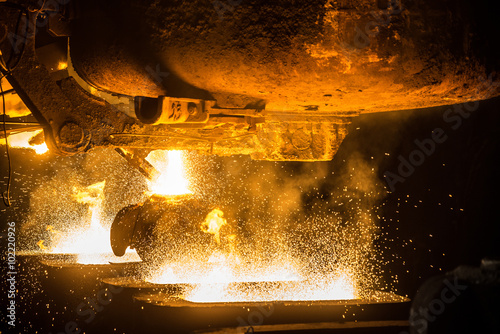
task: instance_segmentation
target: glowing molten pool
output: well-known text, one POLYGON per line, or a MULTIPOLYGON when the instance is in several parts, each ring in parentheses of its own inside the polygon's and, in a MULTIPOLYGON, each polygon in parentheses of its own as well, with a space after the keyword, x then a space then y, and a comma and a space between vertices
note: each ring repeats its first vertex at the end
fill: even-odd
MULTIPOLYGON (((31 144, 30 141, 44 130, 36 130, 34 131, 24 132, 13 134, 8 136, 8 143, 10 147, 17 148, 22 148, 31 149, 35 151, 35 153, 40 155, 45 153, 49 150, 45 143, 39 144, 31 144)), ((5 144, 5 140, 2 140, 2 144, 5 144)))
MULTIPOLYGON (((191 223, 198 224, 200 230, 211 237, 212 243, 205 249, 205 253, 189 253, 182 261, 172 262, 167 260, 162 266, 151 269, 144 279, 149 283, 171 285, 181 284, 188 286, 180 297, 186 301, 202 303, 225 302, 288 301, 341 300, 356 299, 358 295, 355 277, 348 269, 334 270, 327 276, 321 275, 305 274, 298 260, 289 255, 285 251, 279 252, 271 259, 263 259, 262 254, 243 254, 238 247, 239 237, 237 230, 227 219, 221 209, 215 208, 207 214, 203 221, 191 223), (225 228, 224 238, 220 235, 225 228)), ((151 192, 157 195, 176 195, 191 194, 185 174, 181 152, 175 151, 152 151, 147 159, 161 174, 150 186, 151 192)))

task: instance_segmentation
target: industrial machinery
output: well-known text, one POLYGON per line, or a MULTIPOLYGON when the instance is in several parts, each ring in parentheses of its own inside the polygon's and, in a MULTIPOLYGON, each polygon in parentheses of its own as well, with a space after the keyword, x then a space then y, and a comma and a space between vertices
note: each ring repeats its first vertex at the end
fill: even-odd
POLYGON ((71 155, 101 146, 117 147, 129 159, 139 165, 151 149, 186 149, 220 155, 249 154, 253 159, 311 161, 331 160, 346 134, 352 117, 364 113, 421 108, 472 101, 497 95, 497 88, 491 89, 500 57, 491 51, 491 37, 495 32, 480 5, 465 2, 381 0, 271 2, 255 0, 221 2, 201 1, 134 1, 61 0, 39 1, 20 0, 1 3, 0 47, 3 63, 2 72, 44 129, 45 139, 51 150, 62 155, 71 155))
POLYGON ((126 207, 118 213, 111 228, 111 245, 116 256, 123 256, 128 248, 136 249, 140 257, 146 262, 161 265, 167 260, 174 261, 182 260, 181 256, 196 254, 210 254, 221 246, 225 251, 230 252, 228 239, 232 239, 231 226, 222 218, 223 214, 221 210, 217 209, 212 210, 189 194, 173 196, 158 196, 154 195, 144 203, 126 207), (215 224, 218 218, 223 223, 222 227, 215 224), (200 224, 207 219, 203 229, 198 228, 200 224), (217 238, 217 243, 212 242, 213 236, 217 238))
MULTIPOLYGON (((249 155, 252 159, 270 161, 332 161, 354 118, 361 114, 425 108, 459 104, 468 112, 476 108, 474 102, 498 96, 499 62, 497 15, 488 1, 416 0, 296 0, 13 0, 0 2, 0 71, 37 121, 29 123, 4 116, 4 135, 6 121, 25 130, 41 127, 50 151, 66 157, 101 147, 113 148, 151 181, 159 173, 145 158, 154 150, 187 150, 222 156, 249 155)), ((172 299, 163 291, 168 284, 142 280, 138 285, 128 277, 108 278, 103 281, 107 286, 97 297, 126 287, 120 298, 127 312, 116 302, 102 314, 124 321, 119 327, 142 333, 141 320, 152 331, 165 331, 166 315, 190 320, 177 325, 193 330, 215 328, 253 331, 264 321, 239 321, 254 316, 269 317, 270 324, 259 331, 321 330, 333 325, 336 329, 373 327, 387 334, 383 326, 397 330, 407 328, 405 308, 409 299, 380 292, 362 300, 356 295, 342 302, 310 300, 236 303, 172 299), (193 309, 203 315, 193 320, 193 309)), ((230 256, 237 242, 231 223, 226 221, 219 209, 190 194, 165 195, 153 194, 142 203, 127 206, 118 212, 110 229, 113 254, 123 256, 128 248, 136 250, 145 265, 161 266, 167 259, 179 263, 192 252, 204 263, 217 252, 230 256)), ((457 271, 454 276, 443 276, 416 300, 410 325, 418 333, 423 316, 416 307, 434 305, 442 285, 452 279, 472 282, 480 275, 475 270, 457 271)), ((52 314, 62 314, 71 308, 81 315, 80 299, 67 302, 82 275, 78 272, 68 288, 64 295, 53 281, 52 286, 63 307, 52 314)), ((498 296, 498 261, 487 261, 481 270, 487 284, 493 282, 498 296)), ((230 282, 238 287, 292 283, 276 280, 230 282)), ((448 310, 440 313, 428 331, 448 327, 448 310)), ((103 328, 116 331, 115 323, 90 324, 97 332, 103 328)), ((58 263, 47 269, 63 273, 58 263)), ((167 288, 182 289, 178 281, 167 288)), ((40 311, 50 307, 40 303, 40 311)), ((450 110, 461 115, 463 109, 450 110)))
MULTIPOLYGON (((129 1, 65 0, 37 1, 21 0, 1 3, 0 48, 2 56, 2 72, 44 129, 45 139, 50 149, 60 155, 71 155, 104 146, 114 148, 147 177, 153 177, 156 170, 144 159, 150 151, 156 149, 194 150, 217 155, 247 154, 256 160, 314 161, 331 160, 347 133, 347 127, 354 116, 365 113, 421 108, 447 104, 465 103, 498 95, 498 88, 492 84, 500 57, 490 50, 490 36, 495 32, 481 16, 488 15, 466 2, 381 0, 271 2, 256 0, 234 1, 227 3, 204 1, 129 1)), ((135 231, 138 211, 151 211, 151 202, 144 208, 125 208, 114 221, 124 230, 114 229, 116 254, 120 254, 133 243, 135 231)), ((148 244, 145 238, 134 244, 148 244)))

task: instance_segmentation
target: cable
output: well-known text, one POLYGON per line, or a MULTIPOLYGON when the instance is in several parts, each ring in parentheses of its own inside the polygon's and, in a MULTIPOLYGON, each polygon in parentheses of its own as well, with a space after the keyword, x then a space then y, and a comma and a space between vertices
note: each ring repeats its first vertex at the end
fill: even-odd
POLYGON ((15 93, 15 90, 14 89, 10 89, 8 90, 7 90, 1 93, 2 96, 6 95, 10 93, 15 93))
POLYGON ((6 153, 8 162, 8 173, 7 190, 4 192, 2 192, 2 198, 4 203, 6 207, 11 207, 10 196, 10 188, 12 176, 12 170, 9 149, 6 126, 6 110, 5 97, 3 89, 2 81, 5 76, 4 74, 0 80, 0 90, 2 98, 3 114, 3 130, 5 138, 6 149, 6 153))
MULTIPOLYGON (((7 160, 8 160, 8 173, 7 190, 1 194, 5 206, 9 207, 11 206, 10 197, 10 191, 12 176, 12 168, 6 126, 6 111, 5 94, 11 91, 9 90, 4 93, 1 81, 19 64, 25 49, 26 42, 28 37, 30 24, 30 18, 29 11, 24 7, 14 3, 6 2, 0 2, 0 5, 13 8, 18 9, 20 13, 17 19, 15 30, 15 39, 12 43, 12 49, 6 62, 3 55, 0 51, 0 71, 2 74, 0 81, 0 90, 2 98, 3 114, 3 130, 5 139, 7 160), (24 36, 19 36, 18 34, 23 16, 24 15, 26 20, 24 36), (22 38, 21 43, 21 50, 16 49, 19 43, 19 38, 22 38), (17 59, 12 58, 16 53, 17 59), (13 59, 14 61, 13 65, 10 64, 13 59)), ((36 11, 36 16, 43 12, 47 0, 44 1, 40 9, 36 11)))
MULTIPOLYGON (((0 51, 0 71, 2 75, 2 80, 9 72, 9 71, 6 64, 5 64, 1 50, 0 51)), ((3 93, 2 96, 4 95, 3 93)))
POLYGON ((2 59, 0 63, 2 68, 1 70, 4 75, 8 74, 12 70, 17 66, 21 59, 24 52, 25 47, 29 33, 30 21, 29 13, 27 9, 20 5, 8 2, 0 2, 0 6, 1 5, 19 10, 19 15, 17 19, 15 30, 15 39, 12 40, 12 49, 6 62, 3 58, 3 55, 0 54, 2 59), (26 20, 24 36, 19 36, 19 31, 23 15, 25 16, 26 20), (19 43, 21 47, 19 51, 17 48, 19 43), (14 60, 14 64, 10 65, 12 60, 14 60), (13 58, 16 54, 17 59, 13 58))

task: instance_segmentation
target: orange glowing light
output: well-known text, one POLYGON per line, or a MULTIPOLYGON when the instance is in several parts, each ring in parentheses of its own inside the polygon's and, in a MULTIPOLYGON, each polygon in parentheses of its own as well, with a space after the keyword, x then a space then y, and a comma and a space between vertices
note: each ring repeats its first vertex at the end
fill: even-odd
POLYGON ((44 242, 44 240, 39 240, 41 241, 37 242, 37 246, 39 246, 39 248, 43 251, 47 250, 48 248, 43 244, 44 242))
POLYGON ((301 273, 299 261, 285 254, 279 254, 269 262, 256 258, 251 261, 238 253, 236 247, 236 235, 232 234, 221 240, 220 233, 222 227, 229 224, 220 209, 213 209, 201 224, 201 229, 205 232, 213 235, 217 245, 207 257, 195 255, 180 262, 167 262, 159 269, 153 271, 146 277, 146 281, 158 284, 191 284, 191 288, 184 291, 182 298, 188 301, 200 303, 254 302, 265 301, 296 301, 341 300, 356 299, 358 295, 355 279, 350 270, 332 270, 328 277, 301 273))
POLYGON ((157 150, 151 152, 146 159, 149 162, 159 171, 159 176, 149 184, 151 194, 162 195, 166 196, 169 195, 177 195, 190 194, 192 193, 189 187, 189 182, 186 177, 182 156, 182 151, 173 151, 157 150))
MULTIPOLYGON (((358 276, 354 275, 356 271, 347 265, 335 264, 335 268, 327 274, 314 274, 297 258, 290 255, 285 248, 277 250, 273 257, 259 249, 254 250, 244 246, 238 249, 242 244, 236 229, 224 216, 223 211, 217 208, 212 210, 198 226, 203 232, 210 235, 213 241, 204 251, 182 254, 182 249, 177 260, 168 260, 160 266, 152 265, 142 278, 146 281, 157 284, 184 284, 188 285, 180 297, 188 301, 200 303, 254 302, 265 301, 297 301, 350 300, 359 298, 362 292, 358 291, 358 276)), ((189 183, 185 176, 181 151, 152 151, 146 159, 160 172, 160 176, 150 183, 150 192, 157 195, 174 196, 190 194, 189 183)))
POLYGON ((59 70, 63 70, 67 68, 68 66, 67 62, 59 62, 57 66, 58 71, 59 70))
POLYGON ((239 302, 289 301, 311 301, 334 300, 348 300, 358 298, 354 282, 350 278, 342 277, 333 277, 329 280, 309 281, 308 280, 294 281, 274 281, 266 283, 261 286, 253 284, 240 284, 236 283, 216 284, 207 284, 205 283, 196 285, 182 297, 185 300, 198 303, 216 303, 239 302))
POLYGON ((207 216, 204 222, 202 223, 201 228, 205 233, 213 234, 217 244, 220 244, 220 230, 223 225, 227 225, 227 220, 223 218, 223 212, 219 209, 213 209, 207 216))
MULTIPOLYGON (((44 143, 36 145, 30 144, 30 140, 44 130, 36 130, 34 131, 24 132, 13 134, 8 136, 8 143, 10 147, 17 148, 22 148, 31 149, 35 151, 39 155, 46 153, 48 149, 47 145, 44 143)), ((0 142, 5 145, 5 138, 0 142)))
POLYGON ((297 281, 301 279, 296 268, 296 264, 291 263, 286 259, 279 259, 274 264, 268 265, 252 263, 252 264, 234 261, 229 257, 220 257, 217 262, 200 259, 191 259, 181 262, 172 262, 166 263, 159 270, 152 273, 146 278, 146 281, 157 284, 228 284, 238 282, 258 282, 281 281, 297 281))
POLYGON ((280 259, 269 265, 255 265, 244 262, 236 263, 229 260, 216 263, 210 263, 194 260, 189 263, 168 263, 158 272, 146 279, 147 281, 158 284, 191 284, 191 288, 185 291, 182 298, 188 301, 199 303, 257 302, 261 301, 299 301, 346 300, 359 298, 355 277, 347 270, 339 270, 327 276, 304 276, 300 274, 296 264, 287 259, 280 259))
POLYGON ((75 187, 73 188, 74 194, 72 195, 75 200, 79 203, 85 204, 89 204, 91 208, 98 206, 100 206, 100 204, 104 199, 104 194, 105 180, 91 185, 85 188, 80 190, 75 187))
MULTIPOLYGON (((113 255, 110 243, 110 228, 103 225, 102 212, 102 205, 105 198, 104 194, 105 180, 82 188, 73 188, 73 199, 79 203, 88 205, 88 211, 87 216, 83 218, 86 224, 83 228, 79 228, 69 232, 59 232, 49 225, 46 229, 52 233, 51 248, 42 250, 52 253, 69 253, 78 255, 77 262, 83 264, 106 264, 112 261, 121 262, 113 255)), ((138 261, 139 259, 135 251, 126 253, 124 259, 132 261, 138 261)))

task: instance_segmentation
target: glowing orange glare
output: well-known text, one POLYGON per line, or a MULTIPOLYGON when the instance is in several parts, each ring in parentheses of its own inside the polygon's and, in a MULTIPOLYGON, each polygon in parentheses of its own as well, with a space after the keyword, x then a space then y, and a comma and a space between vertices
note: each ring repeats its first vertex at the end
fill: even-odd
POLYGON ((44 242, 44 240, 41 240, 37 242, 37 246, 43 251, 47 250, 48 248, 43 244, 44 242))
POLYGON ((79 203, 88 204, 92 207, 93 206, 101 205, 100 204, 104 198, 104 194, 105 180, 91 185, 79 191, 76 187, 73 188, 74 194, 72 195, 75 200, 79 203))
POLYGON ((63 70, 67 68, 68 66, 67 62, 59 62, 57 68, 59 70, 63 70))
POLYGON ((231 282, 229 283, 215 283, 205 282, 194 286, 191 290, 186 292, 183 298, 188 301, 199 303, 217 303, 240 302, 286 301, 310 301, 333 300, 349 300, 358 298, 355 282, 352 277, 341 275, 336 277, 323 278, 318 280, 298 280, 294 281, 280 280, 268 282, 260 289, 258 285, 252 284, 231 282))
POLYGON ((157 178, 150 183, 150 191, 152 194, 168 196, 169 195, 177 195, 190 194, 192 193, 189 187, 189 182, 186 177, 182 156, 182 151, 173 151, 158 150, 150 152, 146 160, 153 165, 160 174, 157 178))
MULTIPOLYGON (((45 143, 34 145, 30 144, 30 140, 44 130, 36 130, 34 131, 24 132, 13 134, 8 136, 8 143, 10 147, 32 149, 38 154, 43 154, 47 152, 48 148, 45 143)), ((2 144, 5 144, 5 140, 6 139, 2 140, 2 144)))
POLYGON ((214 239, 216 240, 217 244, 220 244, 220 229, 222 226, 227 224, 227 220, 223 218, 223 212, 219 209, 213 209, 207 216, 204 222, 202 223, 201 228, 204 232, 214 235, 214 239))
MULTIPOLYGON (((88 205, 87 216, 82 217, 86 225, 80 228, 77 228, 69 232, 60 232, 55 230, 53 226, 49 225, 45 229, 51 233, 51 241, 49 249, 42 249, 43 241, 40 242, 42 250, 52 253, 66 253, 77 254, 77 262, 83 264, 106 264, 110 261, 118 261, 113 255, 110 243, 110 228, 103 225, 102 212, 102 206, 105 198, 104 193, 105 185, 105 181, 101 181, 93 184, 87 187, 74 187, 72 197, 76 202, 88 205)), ((137 261, 139 256, 134 252, 134 254, 128 253, 127 259, 137 261), (129 255, 136 255, 134 257, 129 255)))

